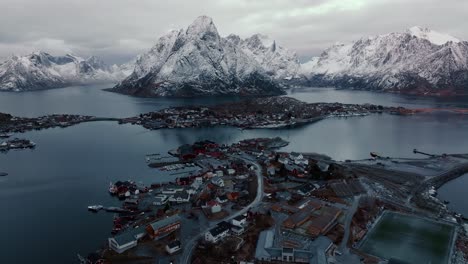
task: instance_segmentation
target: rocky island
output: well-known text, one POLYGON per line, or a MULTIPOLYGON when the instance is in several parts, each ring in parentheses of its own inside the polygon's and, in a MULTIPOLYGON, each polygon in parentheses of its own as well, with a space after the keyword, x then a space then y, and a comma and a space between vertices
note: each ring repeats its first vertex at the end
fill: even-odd
POLYGON ((400 107, 386 107, 378 105, 368 104, 317 103, 306 103, 290 97, 269 97, 267 98, 260 98, 238 102, 214 106, 194 106, 174 107, 148 113, 135 117, 123 119, 119 122, 141 125, 149 129, 200 127, 221 125, 237 127, 242 129, 263 128, 274 128, 291 127, 315 122, 325 118, 336 117, 343 117, 362 116, 374 113, 405 114, 411 114, 418 113, 418 110, 413 110, 400 107))

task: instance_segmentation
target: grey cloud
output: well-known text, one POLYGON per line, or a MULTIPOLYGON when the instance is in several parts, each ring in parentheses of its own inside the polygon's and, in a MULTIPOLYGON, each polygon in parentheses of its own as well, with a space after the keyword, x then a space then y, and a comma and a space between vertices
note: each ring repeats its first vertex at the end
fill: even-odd
POLYGON ((464 0, 285 0, 206 0, 202 1, 182 0, 163 1, 155 0, 82 0, 78 1, 48 0, 2 0, 0 15, 0 58, 4 58, 14 53, 25 53, 40 49, 59 54, 70 52, 83 56, 96 55, 101 56, 110 63, 121 63, 150 48, 158 37, 171 29, 184 28, 199 15, 212 16, 222 36, 232 33, 245 37, 255 33, 261 33, 269 35, 282 45, 297 51, 301 58, 317 55, 324 49, 337 41, 346 42, 368 35, 400 31, 415 25, 427 26, 435 30, 451 34, 462 39, 468 39, 468 19, 468 1, 464 0))

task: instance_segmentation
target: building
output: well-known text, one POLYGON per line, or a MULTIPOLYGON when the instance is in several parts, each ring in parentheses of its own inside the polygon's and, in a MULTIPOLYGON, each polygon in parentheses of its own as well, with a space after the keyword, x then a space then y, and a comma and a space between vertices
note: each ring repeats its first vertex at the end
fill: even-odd
POLYGON ((231 230, 232 233, 236 235, 240 235, 244 233, 245 231, 244 227, 240 226, 236 226, 232 225, 231 230))
POLYGON ((224 221, 220 222, 216 226, 205 233, 205 240, 212 243, 216 243, 228 236, 231 225, 228 223, 224 221))
POLYGON ((255 259, 262 261, 279 261, 283 262, 306 263, 313 263, 314 257, 315 254, 311 251, 294 249, 295 248, 285 247, 279 248, 273 247, 274 243, 275 235, 274 230, 269 229, 261 232, 258 239, 255 254, 255 259))
POLYGON ((255 254, 255 259, 262 261, 271 261, 271 256, 269 252, 266 249, 273 247, 274 237, 274 231, 272 230, 265 230, 260 233, 259 236, 257 243, 255 254))
POLYGON ((224 181, 220 176, 216 176, 212 178, 211 177, 211 182, 215 185, 219 187, 224 187, 224 181))
POLYGON ((163 194, 158 194, 160 195, 156 195, 153 202, 154 205, 162 205, 166 204, 169 200, 169 197, 168 196, 163 194))
POLYGON ((169 217, 153 222, 148 225, 147 224, 146 230, 149 235, 152 239, 158 239, 163 237, 179 229, 180 229, 181 223, 181 219, 179 215, 174 215, 169 217))
POLYGON ((307 206, 289 216, 283 223, 283 227, 290 229, 293 229, 302 225, 306 222, 312 217, 311 212, 317 209, 312 205, 307 205, 307 206))
POLYGON ((138 242, 138 240, 145 236, 146 234, 144 227, 139 227, 141 228, 133 229, 129 230, 114 237, 108 238, 108 242, 109 248, 120 254, 132 248, 137 246, 138 242))
POLYGON ((343 213, 340 209, 332 207, 327 206, 320 209, 320 214, 316 217, 312 218, 311 223, 307 228, 307 233, 314 237, 327 234, 337 223, 337 218, 343 213))
POLYGON ((165 248, 168 253, 169 254, 173 254, 181 249, 181 242, 179 240, 175 240, 166 245, 165 248))
POLYGON ((203 182, 203 178, 201 177, 196 177, 193 182, 191 186, 194 189, 198 189, 202 186, 203 182))
POLYGON ((212 214, 216 213, 221 212, 222 208, 220 204, 218 204, 220 203, 214 200, 212 200, 206 203, 206 208, 207 206, 210 210, 210 211, 212 214))
POLYGON ((228 198, 227 195, 223 194, 225 195, 221 195, 216 198, 216 201, 222 204, 228 202, 228 198))
POLYGON ((180 203, 189 202, 190 200, 190 193, 184 190, 185 191, 179 191, 170 196, 169 201, 172 202, 180 203))
POLYGON ((177 192, 183 191, 184 189, 184 187, 183 186, 175 185, 169 185, 164 187, 161 192, 163 194, 169 195, 174 194, 177 192))
POLYGON ((246 225, 247 220, 247 216, 244 214, 242 215, 240 215, 235 217, 231 220, 231 224, 235 226, 242 227, 246 225))

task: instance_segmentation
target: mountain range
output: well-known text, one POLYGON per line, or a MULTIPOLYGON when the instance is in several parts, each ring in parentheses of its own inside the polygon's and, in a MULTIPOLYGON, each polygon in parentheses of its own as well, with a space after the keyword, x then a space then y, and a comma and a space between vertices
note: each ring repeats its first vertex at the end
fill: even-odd
POLYGON ((180 97, 206 95, 276 95, 284 93, 279 80, 283 78, 291 78, 296 75, 300 65, 295 53, 288 51, 266 37, 258 34, 246 39, 242 39, 236 35, 230 35, 225 38, 221 37, 211 18, 202 15, 194 21, 187 29, 175 30, 160 38, 150 50, 137 59, 133 73, 111 90, 127 94, 142 96, 175 96, 180 97))
POLYGON ((53 56, 44 52, 35 52, 24 56, 13 56, 5 61, 0 63, 0 91, 19 91, 36 90, 63 87, 73 85, 85 84, 103 82, 116 82, 122 79, 132 71, 127 68, 116 65, 110 66, 106 65, 103 61, 94 56, 84 59, 74 55, 68 54, 64 56, 53 56))
POLYGON ((468 42, 426 28, 414 27, 401 32, 365 37, 350 43, 338 43, 326 49, 320 55, 301 64, 295 52, 281 46, 274 40, 264 35, 256 34, 245 39, 233 34, 221 38, 211 18, 202 15, 185 29, 174 30, 159 38, 151 49, 128 64, 108 66, 95 56, 85 59, 72 55, 68 55, 55 57, 43 52, 38 52, 22 57, 14 56, 0 64, 0 90, 28 90, 61 87, 73 84, 100 82, 117 82, 116 86, 108 90, 131 95, 152 97, 165 96, 184 97, 214 95, 282 95, 287 87, 296 86, 334 87, 422 95, 451 95, 468 94, 468 42))
POLYGON ((327 49, 319 56, 302 65, 301 69, 300 84, 308 86, 326 86, 421 95, 452 95, 468 93, 468 42, 457 39, 451 36, 439 33, 426 28, 412 27, 406 31, 362 38, 354 42, 346 44, 337 44, 327 49))

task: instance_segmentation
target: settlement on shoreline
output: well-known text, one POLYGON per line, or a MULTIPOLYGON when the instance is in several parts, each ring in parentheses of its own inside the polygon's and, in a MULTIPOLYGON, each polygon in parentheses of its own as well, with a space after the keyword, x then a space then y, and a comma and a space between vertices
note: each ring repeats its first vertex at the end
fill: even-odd
POLYGON ((9 114, 0 113, 0 133, 22 133, 28 131, 59 127, 66 127, 86 122, 103 121, 116 121, 122 124, 130 123, 144 126, 145 128, 152 129, 199 127, 215 126, 220 125, 236 127, 241 129, 294 127, 299 125, 312 123, 330 117, 346 117, 361 116, 378 113, 400 114, 405 115, 419 112, 400 107, 387 107, 369 104, 360 105, 356 104, 326 103, 305 103, 289 97, 267 97, 269 98, 254 99, 246 101, 213 106, 191 106, 167 108, 156 112, 152 112, 133 117, 125 118, 97 117, 81 115, 57 114, 34 118, 16 117, 9 114))
MULTIPOLYGON (((122 207, 110 208, 117 213, 108 246, 91 255, 109 261, 146 259, 150 261, 156 259, 165 263, 190 263, 202 260, 208 263, 228 262, 233 255, 236 261, 275 261, 277 256, 266 252, 286 252, 284 248, 292 248, 293 260, 297 258, 309 262, 319 257, 339 263, 359 263, 363 258, 366 262, 387 260, 379 253, 373 253, 360 246, 385 212, 399 212, 418 222, 422 219, 427 219, 447 229, 446 234, 454 234, 446 242, 450 259, 453 255, 466 260, 468 252, 468 237, 461 226, 464 217, 449 210, 433 193, 434 185, 447 175, 451 178, 462 173, 468 162, 468 155, 431 155, 427 158, 405 159, 383 157, 373 152, 370 159, 339 162, 323 155, 311 153, 282 152, 278 149, 287 143, 280 138, 255 138, 224 146, 207 140, 181 146, 168 152, 172 156, 156 153, 146 155, 147 165, 158 171, 158 177, 168 177, 169 173, 178 172, 176 180, 163 183, 147 183, 143 185, 125 181, 118 181, 111 185, 109 191, 122 201, 122 207), (271 237, 273 244, 264 244, 265 235, 271 237), (420 192, 420 202, 413 197, 420 192), (426 203, 438 205, 428 207, 426 203)), ((87 208, 93 211, 98 211, 106 207, 98 205, 87 208)), ((425 252, 416 245, 414 250, 425 252)))
POLYGON ((66 127, 86 122, 105 121, 116 121, 122 124, 131 124, 140 125, 150 130, 178 128, 221 126, 230 126, 242 129, 270 129, 292 127, 313 123, 327 118, 364 116, 372 114, 385 114, 408 115, 429 113, 435 111, 448 111, 455 114, 466 114, 467 110, 461 109, 409 109, 401 107, 388 107, 379 105, 365 104, 319 103, 307 103, 288 97, 267 97, 220 105, 210 106, 194 106, 172 107, 127 118, 99 117, 80 115, 58 114, 44 116, 35 118, 17 117, 0 112, 0 133, 4 134, 11 133, 22 133, 28 131, 59 127, 66 127))

